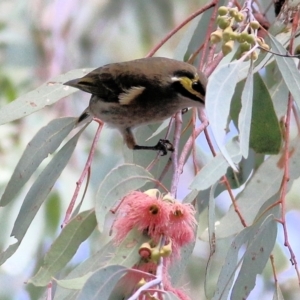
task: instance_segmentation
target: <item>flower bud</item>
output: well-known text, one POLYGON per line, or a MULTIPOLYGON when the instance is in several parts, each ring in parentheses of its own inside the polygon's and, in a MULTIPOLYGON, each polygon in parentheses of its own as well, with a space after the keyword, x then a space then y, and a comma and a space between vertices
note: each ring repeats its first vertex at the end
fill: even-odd
POLYGON ((230 8, 229 10, 229 14, 230 16, 235 18, 237 16, 238 12, 238 11, 237 7, 233 7, 235 8, 230 8))
POLYGON ((210 38, 211 43, 216 44, 220 42, 222 40, 223 32, 221 29, 217 29, 217 30, 211 33, 210 38))
POLYGON ((230 26, 230 19, 228 17, 224 16, 218 16, 217 19, 217 23, 220 28, 223 29, 223 30, 229 26, 230 26))
POLYGON ((218 8, 218 14, 221 16, 223 16, 227 14, 228 12, 228 7, 224 6, 222 6, 218 8))
POLYGON ((244 31, 242 32, 241 32, 237 40, 239 40, 237 41, 241 43, 245 42, 249 34, 245 31, 244 31))
POLYGON ((223 44, 222 47, 222 51, 224 55, 225 56, 231 52, 233 50, 234 42, 232 39, 231 41, 229 41, 223 44))
POLYGON ((240 44, 240 48, 242 52, 249 51, 251 49, 251 45, 247 42, 244 42, 240 44))
POLYGON ((259 22, 255 20, 256 21, 251 21, 250 23, 250 27, 255 30, 259 28, 260 27, 260 23, 259 22))
POLYGON ((248 34, 246 37, 246 42, 248 42, 248 43, 253 45, 254 43, 255 45, 256 37, 256 36, 252 34, 248 34))
POLYGON ((237 23, 238 21, 238 23, 243 21, 244 19, 244 15, 243 14, 239 12, 234 18, 237 23))
POLYGON ((152 248, 151 255, 151 261, 155 263, 159 263, 158 262, 161 256, 159 249, 157 247, 153 247, 155 248, 152 248))
POLYGON ((157 189, 150 189, 146 191, 143 193, 153 198, 157 198, 160 194, 160 191, 157 189))
POLYGON ((265 51, 263 50, 268 51, 270 50, 270 46, 268 44, 264 43, 259 46, 263 49, 260 50, 265 51))
POLYGON ((223 33, 223 41, 226 42, 230 40, 231 40, 231 38, 233 31, 231 26, 229 26, 226 28, 225 29, 223 33))
POLYGON ((139 288, 146 284, 147 283, 145 279, 143 277, 137 284, 137 288, 139 288))
POLYGON ((160 255, 163 257, 169 257, 172 253, 172 242, 170 241, 167 245, 163 246, 160 251, 160 255))
POLYGON ((252 60, 256 60, 258 57, 258 53, 255 51, 253 51, 250 56, 252 60))

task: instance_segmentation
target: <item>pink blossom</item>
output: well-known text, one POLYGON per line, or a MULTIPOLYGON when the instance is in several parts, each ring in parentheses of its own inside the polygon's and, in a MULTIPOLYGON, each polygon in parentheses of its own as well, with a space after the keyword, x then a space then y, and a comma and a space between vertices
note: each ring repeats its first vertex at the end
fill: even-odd
POLYGON ((183 204, 179 202, 167 195, 163 199, 159 193, 155 193, 152 189, 150 195, 142 192, 135 191, 127 195, 123 200, 119 208, 117 218, 114 224, 114 228, 116 232, 115 240, 119 243, 123 240, 132 229, 135 228, 142 233, 147 233, 154 243, 158 243, 162 235, 165 239, 165 244, 172 242, 172 250, 175 257, 179 257, 180 249, 181 247, 194 240, 194 231, 196 223, 194 216, 195 211, 192 205, 188 204, 183 204))
POLYGON ((159 240, 160 236, 165 234, 167 229, 169 220, 170 213, 170 206, 166 202, 156 198, 149 196, 142 192, 134 191, 125 197, 119 209, 119 214, 114 224, 114 227, 116 231, 116 241, 121 242, 125 238, 129 231, 135 227, 141 232, 147 232, 149 236, 155 240, 159 240))
POLYGON ((168 233, 168 237, 172 240, 173 246, 173 250, 177 255, 179 252, 179 248, 193 241, 195 237, 194 236, 194 230, 196 225, 196 221, 194 217, 195 210, 192 205, 188 204, 183 204, 179 202, 174 202, 171 206, 170 219, 170 223, 168 233))

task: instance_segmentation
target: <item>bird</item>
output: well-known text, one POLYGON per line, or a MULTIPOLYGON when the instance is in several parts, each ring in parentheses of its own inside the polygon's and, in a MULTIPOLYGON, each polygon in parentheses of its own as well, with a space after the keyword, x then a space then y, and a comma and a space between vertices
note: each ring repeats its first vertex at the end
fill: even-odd
POLYGON ((170 117, 179 111, 191 107, 204 107, 205 103, 205 96, 207 81, 206 76, 189 63, 168 58, 162 57, 149 57, 128 61, 108 64, 94 70, 82 77, 65 82, 64 85, 70 86, 91 94, 91 96, 88 108, 79 116, 78 123, 90 116, 98 119, 119 130, 128 148, 135 150, 153 150, 160 151, 162 155, 166 155, 168 151, 174 151, 173 145, 168 140, 160 139, 156 145, 152 146, 145 146, 137 144, 132 130, 137 126, 160 122, 170 117))

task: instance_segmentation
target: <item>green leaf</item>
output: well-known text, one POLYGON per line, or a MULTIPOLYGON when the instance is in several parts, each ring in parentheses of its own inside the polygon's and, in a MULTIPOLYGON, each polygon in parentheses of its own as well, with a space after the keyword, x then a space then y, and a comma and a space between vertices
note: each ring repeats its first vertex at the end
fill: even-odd
MULTIPOLYGON (((299 108, 300 108, 300 74, 294 61, 292 58, 288 57, 281 56, 275 55, 275 59, 277 63, 280 72, 281 72, 283 80, 284 80, 287 86, 299 108)), ((271 43, 271 47, 272 51, 285 55, 286 55, 286 50, 283 46, 274 36, 270 35, 269 36, 271 43)))
POLYGON ((62 280, 58 280, 54 278, 55 282, 60 286, 66 289, 70 289, 81 290, 86 282, 90 277, 93 273, 94 272, 88 272, 88 273, 84 275, 81 277, 79 277, 71 279, 62 280))
POLYGON ((200 15, 192 20, 188 25, 189 26, 185 32, 184 35, 175 49, 174 52, 173 58, 177 60, 184 60, 185 56, 186 53, 190 43, 198 27, 201 20, 202 20, 202 16, 200 15))
MULTIPOLYGON (((236 203, 247 225, 252 223, 260 208, 264 203, 278 192, 282 179, 283 173, 283 169, 278 167, 279 155, 275 156, 270 156, 258 169, 251 178, 242 192, 238 195, 236 203)), ((238 216, 237 215, 233 206, 231 206, 229 210, 219 222, 219 224, 216 229, 216 236, 219 238, 230 236, 235 234, 243 229, 243 227, 238 216)))
MULTIPOLYGON (((116 247, 112 241, 111 241, 106 244, 99 250, 73 269, 63 280, 69 280, 77 278, 82 277, 89 273, 94 273, 98 269, 106 265, 111 258, 111 253, 115 253, 113 252, 116 251, 116 247)), ((54 296, 54 300, 68 299, 73 300, 79 292, 72 290, 67 290, 59 287, 58 286, 54 296)))
POLYGON ((251 64, 244 88, 242 94, 241 99, 242 105, 238 120, 239 135, 240 145, 241 152, 244 158, 248 158, 249 148, 250 133, 251 123, 252 112, 253 92, 253 72, 252 68, 253 68, 252 64, 251 64))
MULTIPOLYGON (((180 259, 175 261, 177 262, 172 264, 171 265, 168 271, 170 275, 170 277, 172 285, 174 285, 183 277, 184 271, 186 268, 189 262, 189 260, 192 254, 195 247, 196 242, 196 238, 194 241, 182 247, 180 251, 180 259)), ((196 236, 196 231, 195 234, 196 236)))
MULTIPOLYGON (((273 248, 275 243, 277 231, 277 224, 273 217, 279 215, 279 206, 270 209, 256 221, 253 225, 243 229, 235 238, 230 247, 227 253, 227 255, 222 267, 216 286, 217 287, 214 295, 213 300, 227 299, 235 277, 235 273, 242 261, 243 274, 240 270, 240 283, 243 284, 244 276, 250 275, 249 282, 255 280, 256 275, 262 271, 273 248), (244 254, 238 262, 239 252, 241 248, 246 242, 248 246, 244 254), (256 265, 251 272, 252 267, 251 263, 256 265), (270 230, 270 236, 266 238, 266 236, 270 230), (252 261, 253 258, 258 260, 255 262, 252 261), (265 238, 265 242, 261 241, 265 238), (251 255, 255 253, 255 257, 251 255), (247 267, 247 271, 243 270, 247 267), (259 246, 262 245, 263 249, 259 246)), ((271 202, 270 201, 260 210, 260 214, 264 212, 271 202)), ((235 299, 246 299, 246 297, 236 297, 235 299)), ((239 285, 236 281, 235 286, 239 285)))
POLYGON ((209 198, 208 213, 208 233, 209 241, 210 253, 205 272, 205 279, 204 283, 205 295, 209 300, 212 296, 211 292, 212 288, 211 287, 215 285, 215 278, 212 274, 214 259, 213 261, 213 256, 215 252, 216 249, 215 244, 216 243, 215 238, 215 212, 216 214, 215 205, 215 192, 217 185, 217 183, 211 186, 209 198))
POLYGON ((119 280, 128 270, 127 268, 117 265, 110 265, 110 266, 102 268, 95 272, 88 280, 85 284, 82 290, 76 299, 79 300, 85 300, 100 299, 104 300, 109 298, 110 295, 116 284, 119 280))
POLYGON ((277 235, 277 223, 274 219, 274 215, 269 215, 261 225, 258 230, 248 243, 248 245, 243 261, 242 265, 232 290, 231 299, 246 299, 249 294, 255 286, 256 276, 261 273, 265 267, 271 253, 274 247, 277 235))
POLYGON ((45 222, 47 225, 46 232, 47 232, 52 235, 53 235, 57 232, 57 228, 59 227, 60 220, 62 207, 61 202, 64 201, 62 200, 57 192, 53 192, 55 193, 51 193, 49 198, 46 202, 45 209, 45 222))
POLYGON ((67 96, 79 90, 68 86, 61 85, 65 82, 72 79, 83 76, 93 69, 79 69, 77 70, 73 70, 65 74, 60 75, 50 80, 38 88, 18 98, 12 102, 5 106, 0 110, 0 125, 9 122, 22 118, 43 108, 46 106, 53 104, 62 98, 67 96))
POLYGON ((126 237, 122 242, 121 244, 116 247, 114 254, 109 261, 107 261, 106 265, 112 265, 117 264, 128 268, 132 267, 137 263, 140 261, 139 249, 141 245, 145 242, 149 241, 149 238, 146 236, 137 231, 138 230, 133 229, 128 233, 126 237))
POLYGON ((230 105, 232 97, 234 93, 235 88, 239 78, 239 70, 241 67, 241 62, 235 60, 235 62, 228 64, 222 66, 212 73, 209 79, 207 87, 206 98, 206 108, 207 114, 214 137, 217 144, 220 150, 224 157, 228 162, 231 167, 235 170, 237 169, 229 154, 224 145, 225 131, 226 126, 227 128, 227 122, 230 109, 230 105))
POLYGON ((5 206, 13 199, 28 180, 44 159, 54 152, 59 146, 63 140, 75 126, 77 118, 64 118, 56 119, 52 121, 44 127, 39 130, 38 132, 28 144, 11 177, 2 196, 0 203, 1 206, 5 206))
POLYGON ((103 229, 105 218, 110 209, 114 207, 117 202, 118 201, 130 192, 139 188, 146 184, 148 182, 153 180, 153 176, 146 170, 140 166, 132 164, 125 164, 120 166, 113 169, 104 179, 100 185, 96 195, 96 201, 95 208, 98 225, 99 230, 102 231, 103 229))
POLYGON ((59 271, 69 262, 76 252, 81 243, 85 241, 91 234, 94 230, 96 226, 96 220, 94 210, 90 210, 81 213, 71 220, 63 229, 59 237, 55 240, 50 249, 46 254, 43 261, 42 265, 37 273, 34 277, 29 280, 29 282, 37 286, 46 286, 50 281, 55 274, 59 271))
POLYGON ((269 92, 266 86, 258 73, 254 74, 254 89, 253 100, 252 117, 251 126, 250 143, 250 147, 254 149, 257 153, 272 154, 277 154, 281 147, 282 140, 282 136, 280 127, 269 92))
MULTIPOLYGON (((212 186, 216 182, 225 174, 229 166, 228 162, 221 153, 219 153, 214 157, 206 164, 204 166, 197 174, 189 187, 191 189, 200 190, 204 190, 212 186)), ((235 138, 226 145, 226 148, 232 159, 233 163, 238 163, 242 158, 239 145, 235 138)))
MULTIPOLYGON (((281 185, 283 173, 282 156, 281 154, 277 155, 273 155, 267 158, 260 166, 248 182, 244 190, 238 195, 236 203, 247 224, 251 224, 253 221, 260 207, 269 199, 274 196, 274 202, 278 200, 276 194, 279 190, 281 185)), ((221 220, 216 230, 216 235, 220 238, 229 236, 238 233, 243 227, 232 205, 229 210, 221 220)), ((289 163, 290 177, 288 185, 288 190, 290 189, 294 180, 300 177, 300 139, 297 135, 296 139, 291 141, 289 150, 291 154, 289 163)))
POLYGON ((15 222, 11 235, 17 239, 17 242, 9 246, 0 256, 0 265, 15 252, 19 246, 29 227, 32 221, 40 207, 50 192, 54 184, 67 164, 74 150, 78 140, 84 128, 71 139, 67 142, 64 146, 54 157, 41 173, 28 192, 24 200, 19 213, 15 222))

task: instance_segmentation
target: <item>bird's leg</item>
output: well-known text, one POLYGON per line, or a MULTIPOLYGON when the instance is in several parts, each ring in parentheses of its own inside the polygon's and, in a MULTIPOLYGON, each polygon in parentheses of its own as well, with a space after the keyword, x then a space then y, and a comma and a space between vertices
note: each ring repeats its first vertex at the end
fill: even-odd
POLYGON ((137 145, 134 137, 132 133, 131 128, 127 128, 122 132, 124 139, 125 143, 126 143, 128 148, 130 149, 137 150, 149 150, 160 151, 162 152, 162 156, 166 155, 168 151, 174 151, 174 147, 173 146, 168 140, 160 139, 156 145, 154 146, 145 146, 137 145))
POLYGON ((174 147, 173 146, 169 141, 164 139, 160 139, 156 145, 154 146, 145 146, 135 145, 133 149, 136 150, 150 150, 161 151, 162 153, 161 155, 163 156, 167 154, 168 150, 169 151, 173 152, 174 151, 174 147))

